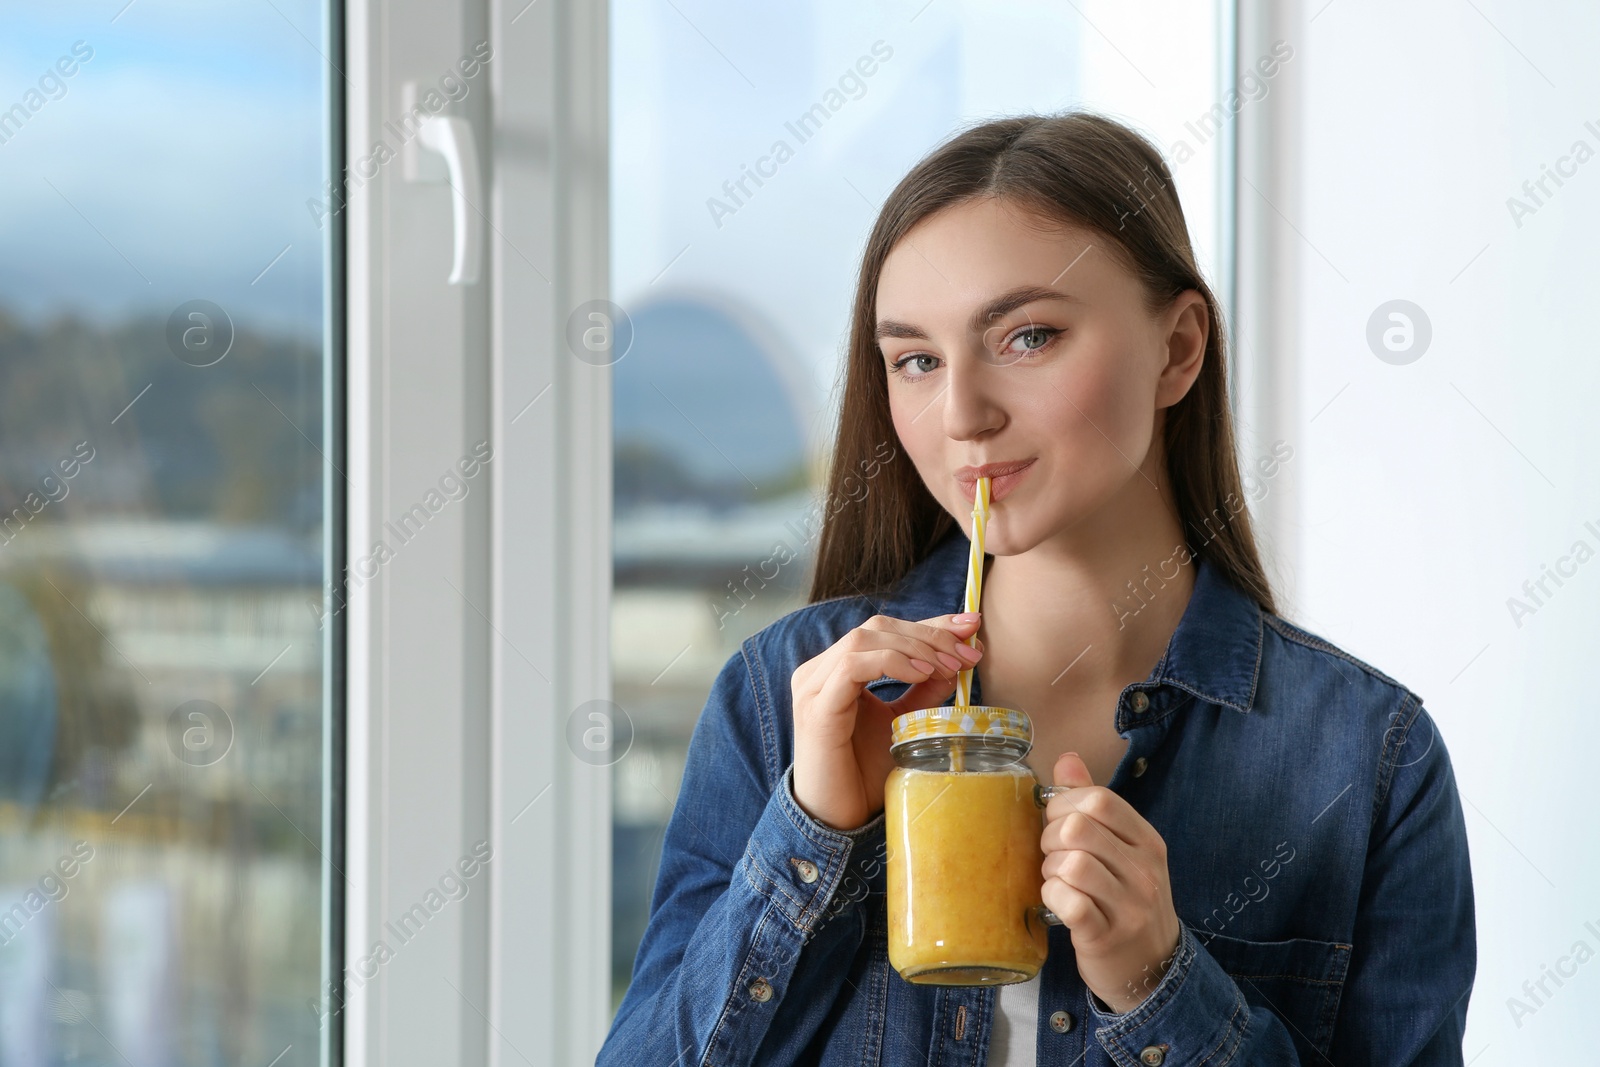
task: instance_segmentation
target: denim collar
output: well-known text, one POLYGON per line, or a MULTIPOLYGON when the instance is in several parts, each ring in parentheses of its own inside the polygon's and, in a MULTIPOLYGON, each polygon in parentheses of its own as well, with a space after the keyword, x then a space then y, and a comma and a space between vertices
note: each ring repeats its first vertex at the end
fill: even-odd
MULTIPOLYGON (((1203 558, 1194 558, 1189 565, 1196 567, 1193 592, 1163 655, 1142 688, 1169 686, 1246 714, 1253 707, 1261 662, 1264 622, 1258 603, 1231 583, 1220 570, 1203 558)), ((877 612, 915 620, 963 610, 970 541, 960 527, 955 527, 898 584, 877 612)))

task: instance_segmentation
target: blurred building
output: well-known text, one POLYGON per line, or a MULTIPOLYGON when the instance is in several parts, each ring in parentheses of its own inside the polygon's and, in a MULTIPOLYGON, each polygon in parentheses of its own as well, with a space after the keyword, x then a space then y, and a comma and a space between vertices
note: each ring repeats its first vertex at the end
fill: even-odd
POLYGON ((614 699, 634 725, 633 745, 613 769, 613 1000, 621 1000, 647 920, 665 826, 676 800, 689 738, 716 674, 745 638, 802 603, 817 523, 811 471, 800 421, 805 408, 792 379, 780 374, 785 348, 729 300, 709 296, 672 298, 632 310, 634 345, 614 369, 615 499, 612 652, 614 699))

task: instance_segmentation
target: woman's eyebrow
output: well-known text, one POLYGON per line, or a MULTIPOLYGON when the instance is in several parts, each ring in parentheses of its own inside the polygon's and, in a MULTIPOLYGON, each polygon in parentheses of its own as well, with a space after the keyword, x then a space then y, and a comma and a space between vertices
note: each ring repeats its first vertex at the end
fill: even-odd
MULTIPOLYGON (((968 327, 970 333, 981 333, 996 319, 1032 302, 1052 300, 1083 304, 1082 299, 1066 292, 1042 286, 1021 286, 1008 291, 992 299, 976 310, 969 320, 968 327)), ((924 331, 916 325, 892 320, 878 322, 873 339, 896 338, 922 340, 928 339, 924 331)))

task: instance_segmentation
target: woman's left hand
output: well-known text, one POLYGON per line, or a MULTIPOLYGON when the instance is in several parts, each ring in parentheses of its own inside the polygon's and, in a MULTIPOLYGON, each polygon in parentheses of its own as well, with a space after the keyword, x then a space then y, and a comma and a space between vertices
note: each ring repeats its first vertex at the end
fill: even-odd
POLYGON ((1112 1012, 1125 1013, 1144 1001, 1165 974, 1180 941, 1181 928, 1172 900, 1164 839, 1125 799, 1106 787, 1095 786, 1086 765, 1075 752, 1060 755, 1054 769, 1055 784, 1075 787, 1068 794, 1048 800, 1041 844, 1044 851, 1042 900, 1069 927, 1081 979, 1112 1012))

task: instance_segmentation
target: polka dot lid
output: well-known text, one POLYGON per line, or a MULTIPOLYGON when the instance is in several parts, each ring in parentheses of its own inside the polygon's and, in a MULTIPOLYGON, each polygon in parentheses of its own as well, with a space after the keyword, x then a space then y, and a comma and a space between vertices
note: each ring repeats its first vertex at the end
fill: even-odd
POLYGON ((1031 746, 1031 720, 1022 710, 989 706, 943 706, 915 710, 895 717, 891 725, 891 748, 913 741, 940 736, 1003 738, 1019 740, 1031 746))

